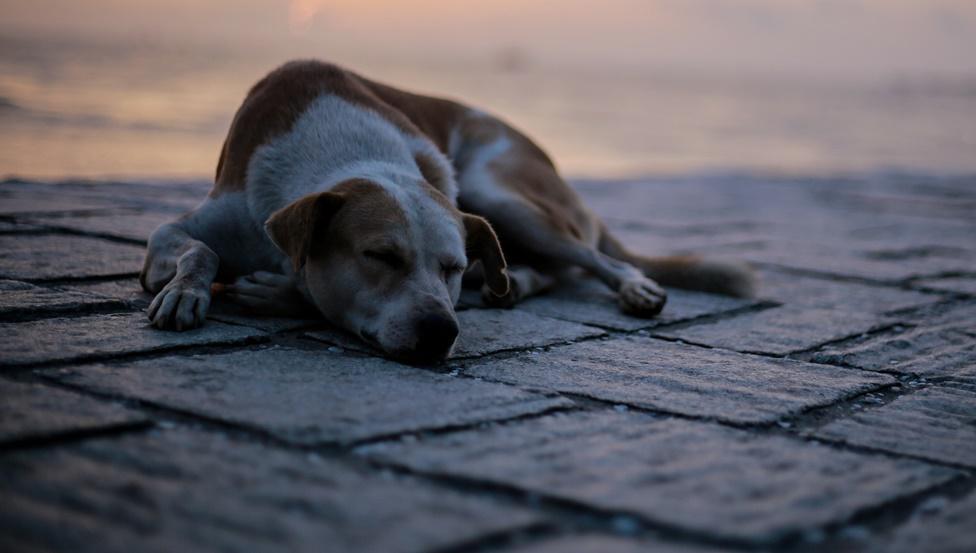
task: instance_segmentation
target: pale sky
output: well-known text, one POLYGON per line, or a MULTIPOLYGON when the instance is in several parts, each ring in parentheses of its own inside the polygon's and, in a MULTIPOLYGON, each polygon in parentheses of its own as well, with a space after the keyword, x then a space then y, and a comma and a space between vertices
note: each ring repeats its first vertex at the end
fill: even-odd
POLYGON ((711 70, 879 78, 931 74, 952 77, 976 75, 976 0, 493 0, 485 2, 427 0, 0 0, 0 32, 40 35, 82 35, 88 37, 144 37, 177 43, 187 41, 232 44, 237 48, 281 49, 290 52, 335 52, 346 59, 361 56, 386 61, 402 59, 441 61, 486 60, 501 49, 518 48, 539 63, 668 67, 711 70))

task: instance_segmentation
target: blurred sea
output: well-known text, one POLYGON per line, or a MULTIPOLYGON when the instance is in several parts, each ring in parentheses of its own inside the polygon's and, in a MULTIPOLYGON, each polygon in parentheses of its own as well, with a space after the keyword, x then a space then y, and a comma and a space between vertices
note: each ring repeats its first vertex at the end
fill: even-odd
MULTIPOLYGON (((567 175, 603 177, 702 171, 767 171, 803 173, 905 169, 949 173, 976 171, 976 80, 944 81, 918 76, 881 82, 823 82, 708 74, 672 70, 547 67, 516 58, 461 65, 338 60, 365 75, 413 90, 457 98, 503 116, 541 142, 567 175)), ((65 176, 195 177, 212 175, 227 126, 249 86, 287 56, 264 51, 183 45, 0 36, 0 175, 53 178, 65 176)), ((329 58, 328 52, 320 52, 314 57, 329 58)))

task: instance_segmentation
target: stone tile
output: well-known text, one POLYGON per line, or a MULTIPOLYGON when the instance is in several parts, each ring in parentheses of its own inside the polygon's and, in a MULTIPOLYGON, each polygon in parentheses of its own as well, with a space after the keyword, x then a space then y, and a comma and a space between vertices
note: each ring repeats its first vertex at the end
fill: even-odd
POLYGON ((163 331, 151 327, 145 313, 134 313, 95 315, 80 317, 50 319, 20 323, 0 323, 0 367, 59 361, 83 360, 88 358, 142 352, 156 352, 188 346, 240 343, 266 336, 263 332, 254 329, 211 321, 201 328, 182 332, 163 331))
POLYGON ((177 220, 178 214, 164 212, 143 212, 88 216, 74 216, 51 218, 32 218, 31 221, 54 228, 70 230, 93 234, 103 235, 132 240, 147 242, 152 232, 159 226, 177 220))
POLYGON ((759 292, 761 297, 785 304, 856 313, 868 313, 881 315, 889 312, 913 308, 934 303, 943 300, 943 296, 896 288, 855 282, 816 278, 767 270, 761 272, 759 292))
POLYGON ((65 194, 63 189, 56 185, 44 184, 27 185, 7 183, 0 183, 0 215, 20 216, 50 213, 108 212, 131 207, 131 203, 104 198, 82 198, 72 194, 65 194))
POLYGON ((40 550, 95 552, 249 551, 254 552, 380 551, 394 553, 439 550, 475 540, 480 536, 536 524, 538 517, 520 509, 470 497, 391 474, 370 472, 337 460, 277 449, 251 442, 238 442, 221 435, 197 433, 179 429, 88 441, 72 446, 6 453, 0 457, 3 476, 0 480, 0 547, 7 551, 40 550))
POLYGON ((259 428, 284 439, 304 443, 347 443, 391 434, 457 426, 514 417, 573 405, 568 399, 523 391, 512 387, 439 374, 382 360, 339 354, 321 349, 305 350, 277 347, 215 355, 175 356, 135 362, 46 371, 50 376, 93 390, 148 401, 195 414, 259 428))
POLYGON ((805 242, 784 240, 772 241, 759 245, 747 245, 737 254, 750 261, 829 275, 847 276, 894 283, 900 283, 909 279, 937 275, 948 272, 970 272, 976 265, 976 258, 953 255, 940 255, 938 251, 931 255, 894 255, 870 251, 846 251, 835 244, 813 244, 805 242))
POLYGON ((913 455, 939 461, 964 465, 976 468, 976 382, 966 385, 928 387, 900 397, 885 405, 857 412, 845 418, 834 421, 814 432, 816 436, 903 454, 913 455))
POLYGON ((632 317, 621 312, 615 294, 593 279, 571 282, 547 295, 529 299, 515 308, 540 315, 617 330, 631 331, 705 316, 718 314, 754 305, 752 301, 711 294, 700 293, 674 289, 668 289, 668 302, 660 316, 650 319, 632 317))
POLYGON ((48 314, 46 313, 68 312, 81 313, 96 309, 121 308, 125 306, 122 302, 77 291, 63 290, 38 286, 18 281, 6 280, 0 280, 0 317, 5 318, 48 314))
POLYGON ((643 338, 620 338, 594 341, 556 348, 540 356, 525 355, 508 359, 477 362, 463 369, 465 374, 521 385, 555 390, 638 407, 741 423, 769 423, 814 407, 826 405, 895 381, 892 377, 855 370, 761 357, 643 338))
POLYGON ((886 319, 875 315, 787 305, 710 322, 705 322, 678 329, 666 329, 656 332, 655 335, 715 347, 719 347, 737 351, 784 355, 809 349, 833 341, 862 334, 891 323, 886 319))
POLYGON ((207 318, 226 323, 256 328, 269 333, 278 333, 327 324, 323 319, 302 319, 281 317, 261 316, 254 315, 235 305, 222 300, 218 296, 211 305, 207 318))
POLYGON ((859 343, 825 348, 812 355, 812 359, 819 362, 836 363, 865 369, 937 377, 976 377, 976 304, 956 307, 941 315, 922 318, 914 322, 917 327, 879 334, 859 343))
POLYGON ((658 419, 634 413, 601 412, 562 414, 489 428, 431 437, 410 443, 392 442, 363 447, 359 454, 403 465, 419 471, 494 482, 604 509, 631 512, 656 522, 719 537, 764 542, 807 529, 845 520, 855 514, 955 478, 959 472, 914 461, 848 452, 780 436, 765 436, 715 425, 675 419, 658 419))
POLYGON ((82 395, 35 383, 23 383, 0 380, 0 396, 3 400, 0 404, 0 444, 30 439, 51 438, 69 434, 144 422, 146 418, 137 413, 114 404, 96 400, 82 395))
POLYGON ((946 278, 923 279, 915 282, 914 285, 923 288, 954 293, 960 293, 970 295, 976 295, 976 278, 968 277, 948 277, 946 278))
POLYGON ((871 550, 878 553, 918 553, 922 551, 936 553, 970 553, 976 550, 976 531, 973 523, 976 519, 976 493, 971 492, 968 496, 953 502, 942 496, 936 496, 930 499, 921 511, 915 514, 881 544, 871 550))
POLYGON ((32 281, 43 280, 110 276, 136 273, 141 270, 145 253, 143 247, 112 242, 96 238, 52 234, 48 235, 0 235, 0 278, 32 281))
POLYGON ((141 309, 147 308, 153 299, 153 295, 143 290, 137 278, 128 278, 118 280, 83 282, 61 285, 57 288, 91 294, 120 301, 131 307, 141 309))
POLYGON ((565 536, 521 546, 505 550, 509 553, 683 553, 715 553, 728 550, 694 544, 674 543, 651 538, 629 539, 615 536, 591 534, 565 536))
POLYGON ((517 308, 512 310, 498 309, 473 309, 457 313, 460 331, 452 358, 480 356, 500 351, 546 346, 606 334, 603 330, 574 323, 536 315, 517 308))
MULTIPOLYGON (((574 323, 535 315, 516 308, 511 310, 497 309, 470 309, 457 312, 460 331, 452 359, 475 357, 502 351, 542 347, 605 334, 603 330, 574 323)), ((377 355, 383 354, 348 333, 332 328, 327 328, 305 333, 308 337, 345 349, 377 355)))

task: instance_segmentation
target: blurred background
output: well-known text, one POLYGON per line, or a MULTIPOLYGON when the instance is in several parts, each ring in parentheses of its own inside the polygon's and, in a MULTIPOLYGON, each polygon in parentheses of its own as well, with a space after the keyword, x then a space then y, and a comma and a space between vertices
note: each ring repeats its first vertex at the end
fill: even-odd
POLYGON ((195 177, 212 175, 227 125, 250 85, 277 64, 294 57, 315 57, 342 63, 367 76, 416 91, 457 98, 504 116, 542 143, 568 176, 612 177, 699 171, 765 171, 795 173, 905 169, 950 173, 976 171, 976 0, 495 0, 488 2, 361 0, 0 0, 0 175, 53 178, 66 176, 195 177))

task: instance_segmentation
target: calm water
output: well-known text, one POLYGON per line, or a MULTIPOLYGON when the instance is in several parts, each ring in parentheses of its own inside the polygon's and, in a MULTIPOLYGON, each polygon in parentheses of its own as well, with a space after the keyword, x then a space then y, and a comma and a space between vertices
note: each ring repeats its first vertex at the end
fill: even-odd
MULTIPOLYGON (((696 170, 770 170, 808 172, 906 168, 944 172, 976 171, 976 82, 949 83, 920 80, 880 83, 785 82, 641 70, 562 69, 532 66, 515 69, 478 65, 431 66, 359 61, 354 67, 366 75, 412 89, 460 98, 504 116, 540 141, 553 155, 566 174, 585 176, 616 176, 696 170)), ((76 176, 211 176, 227 125, 249 86, 285 56, 279 54, 210 48, 27 39, 0 36, 0 174, 41 177, 76 176)))

